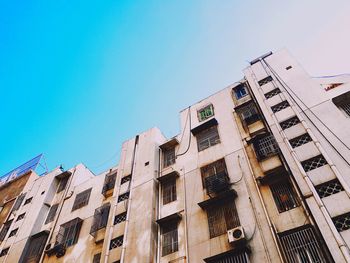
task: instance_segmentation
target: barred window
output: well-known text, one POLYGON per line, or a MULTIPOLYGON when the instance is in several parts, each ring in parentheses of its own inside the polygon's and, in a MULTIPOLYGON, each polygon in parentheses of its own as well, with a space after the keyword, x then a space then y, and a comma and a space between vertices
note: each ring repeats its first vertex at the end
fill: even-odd
POLYGON ((323 198, 340 192, 344 190, 341 184, 338 179, 335 179, 324 183, 317 186, 316 185, 316 189, 320 197, 323 198))
POLYGON ((108 191, 114 188, 116 180, 117 173, 116 171, 105 175, 104 185, 103 186, 102 190, 102 194, 104 194, 108 191))
POLYGON ((88 204, 90 195, 91 193, 92 188, 90 188, 76 195, 76 197, 73 205, 72 210, 73 211, 82 207, 86 206, 88 204))
POLYGON ((32 236, 28 239, 28 247, 23 252, 23 260, 20 262, 39 262, 41 256, 43 251, 49 234, 47 232, 43 231, 32 236))
POLYGON ((121 184, 123 184, 127 182, 131 181, 131 175, 126 176, 122 177, 121 182, 121 184))
POLYGON ((280 103, 278 103, 278 104, 271 107, 271 108, 274 114, 275 113, 276 113, 290 106, 288 102, 289 101, 284 101, 280 103))
MULTIPOLYGON (((338 96, 333 98, 332 100, 335 105, 344 112, 344 113, 348 118, 350 115, 350 92, 348 91, 338 96)), ((334 87, 341 85, 343 83, 335 83, 337 84, 332 84, 333 88, 334 87)))
POLYGON ((277 154, 279 150, 277 143, 273 135, 268 135, 264 137, 255 141, 254 144, 254 148, 255 148, 258 159, 263 159, 275 154, 277 154))
POLYGON ((220 138, 218 132, 217 126, 214 126, 202 131, 196 135, 197 141, 198 151, 201 151, 206 149, 219 143, 220 143, 220 138))
POLYGON ((83 221, 79 218, 76 218, 60 226, 59 232, 58 233, 56 237, 56 241, 58 244, 62 244, 66 247, 72 246, 76 243, 77 243, 80 231, 82 224, 83 221))
POLYGON ((26 195, 25 193, 23 195, 22 193, 19 197, 18 195, 17 201, 16 199, 14 206, 13 204, 12 212, 17 211, 21 205, 26 195))
MULTIPOLYGON (((250 262, 249 257, 247 252, 245 251, 238 250, 230 253, 227 255, 223 255, 218 258, 215 256, 216 258, 212 260, 210 259, 204 259, 205 262, 212 263, 248 263, 250 262)), ((223 253, 226 254, 228 253, 223 253)))
POLYGON ((9 230, 13 220, 10 220, 4 223, 0 233, 0 241, 3 241, 5 238, 9 230))
POLYGON ((208 195, 212 194, 213 193, 218 193, 229 189, 229 178, 227 172, 225 161, 224 159, 220 159, 220 160, 214 162, 201 168, 201 172, 202 182, 203 188, 206 189, 208 195))
POLYGON ((264 94, 266 99, 268 99, 274 97, 276 95, 281 93, 280 89, 279 88, 275 88, 275 89, 271 91, 264 94))
POLYGON ((284 121, 280 123, 280 125, 282 129, 283 130, 284 130, 298 124, 299 122, 300 124, 300 119, 299 121, 298 117, 295 116, 291 118, 284 121))
POLYGON ((211 207, 208 207, 206 211, 207 213, 209 229, 210 239, 215 237, 226 233, 227 231, 240 225, 240 223, 236 207, 234 201, 227 201, 223 204, 217 204, 211 207))
POLYGON ((302 135, 292 139, 289 141, 292 147, 295 148, 312 141, 312 139, 308 133, 306 133, 302 135))
POLYGON ((259 86, 262 86, 274 80, 272 78, 271 76, 268 76, 258 81, 259 86))
POLYGON ((16 221, 20 221, 21 220, 25 217, 25 213, 20 214, 17 218, 16 221))
POLYGON ((315 169, 323 166, 327 164, 327 162, 323 156, 321 155, 314 157, 310 159, 306 160, 301 163, 305 172, 308 172, 315 169))
POLYGON ((129 199, 129 194, 131 193, 127 192, 118 196, 118 203, 123 201, 129 199))
POLYGON ((241 84, 233 88, 233 92, 236 98, 236 99, 240 99, 248 95, 248 93, 247 88, 245 84, 241 84))
POLYGON ((350 116, 350 103, 345 103, 347 104, 343 104, 339 106, 347 115, 348 116, 350 116))
POLYGON ((202 185, 204 189, 205 187, 206 189, 205 178, 216 175, 222 173, 228 174, 227 173, 226 164, 224 159, 220 159, 201 168, 202 185))
POLYGON ((178 224, 177 220, 172 222, 168 222, 166 226, 162 226, 161 232, 162 230, 162 256, 164 256, 175 252, 178 251, 178 224))
POLYGON ((101 229, 106 227, 108 220, 109 213, 110 209, 110 204, 108 203, 96 209, 95 210, 94 214, 93 221, 90 231, 90 234, 92 234, 96 232, 101 229))
POLYGON ((175 148, 172 148, 168 149, 164 151, 163 152, 163 167, 167 167, 175 163, 175 148))
POLYGON ((260 116, 258 112, 256 107, 255 107, 254 103, 251 103, 241 108, 237 111, 240 116, 241 120, 247 125, 249 125, 259 120, 260 120, 260 116))
POLYGON ((101 253, 96 254, 94 255, 92 263, 100 263, 101 255, 101 253))
POLYGON ((53 221, 55 217, 58 207, 59 204, 56 204, 52 205, 49 211, 46 219, 45 224, 47 224, 53 221))
POLYGON ((17 234, 18 230, 18 228, 17 228, 13 230, 12 230, 9 235, 9 237, 15 236, 17 234))
POLYGON ((109 250, 110 248, 110 250, 115 248, 120 247, 123 245, 123 239, 124 237, 122 236, 118 236, 120 237, 117 237, 111 240, 109 250))
POLYGON ((8 254, 9 250, 10 247, 6 247, 8 248, 5 248, 1 251, 0 256, 1 257, 2 257, 8 254))
POLYGON ((293 187, 289 180, 281 180, 270 185, 270 188, 276 205, 279 212, 284 212, 294 208, 300 205, 293 187))
POLYGON ((296 229, 290 230, 279 234, 282 246, 287 262, 290 263, 302 262, 309 263, 324 263, 328 262, 325 258, 318 238, 316 236, 312 227, 310 225, 305 227, 300 227, 296 229))
POLYGON ((213 116, 214 116, 214 109, 212 104, 211 104, 207 106, 198 111, 198 118, 200 122, 205 120, 213 116))
POLYGON ((334 218, 332 218, 332 220, 335 226, 339 232, 345 231, 346 230, 350 228, 350 213, 346 213, 346 214, 341 215, 334 218))
POLYGON ((125 221, 126 221, 127 213, 128 212, 124 212, 124 213, 119 214, 115 216, 114 221, 114 225, 121 223, 125 221))
POLYGON ((164 205, 174 201, 177 199, 176 190, 176 178, 172 178, 162 183, 162 187, 163 205, 164 205))
POLYGON ((68 176, 65 176, 59 180, 59 186, 57 190, 57 193, 59 193, 65 189, 66 187, 70 176, 66 175, 68 176))
POLYGON ((34 197, 29 197, 31 198, 26 199, 24 203, 24 205, 26 205, 30 203, 31 203, 31 202, 33 198, 34 197))

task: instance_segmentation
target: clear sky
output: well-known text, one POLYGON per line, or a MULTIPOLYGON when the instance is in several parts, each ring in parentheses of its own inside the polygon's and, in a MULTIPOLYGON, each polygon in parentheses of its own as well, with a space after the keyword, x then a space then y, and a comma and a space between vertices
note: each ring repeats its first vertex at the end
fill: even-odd
POLYGON ((247 62, 267 52, 286 47, 312 76, 350 73, 350 0, 242 1, 187 1, 94 1, 54 0, 7 1, 3 0, 0 4, 0 175, 5 173, 40 153, 45 153, 47 165, 51 169, 61 164, 67 169, 81 162, 97 173, 117 163, 122 142, 142 131, 154 126, 158 127, 169 137, 179 133, 178 111, 240 79, 247 62))

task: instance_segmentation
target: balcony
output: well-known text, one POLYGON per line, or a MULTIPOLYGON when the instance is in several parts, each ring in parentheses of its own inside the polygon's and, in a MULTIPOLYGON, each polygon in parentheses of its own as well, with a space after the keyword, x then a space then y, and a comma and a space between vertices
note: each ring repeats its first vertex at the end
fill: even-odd
POLYGON ((229 182, 229 178, 226 172, 222 172, 206 177, 205 180, 205 186, 207 190, 208 195, 209 195, 213 193, 219 193, 224 191, 229 190, 230 185, 229 182))

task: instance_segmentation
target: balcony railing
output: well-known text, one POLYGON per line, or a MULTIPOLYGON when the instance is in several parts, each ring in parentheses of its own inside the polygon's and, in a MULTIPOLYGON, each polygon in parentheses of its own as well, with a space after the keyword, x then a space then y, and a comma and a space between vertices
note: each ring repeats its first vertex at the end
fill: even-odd
POLYGON ((226 172, 222 172, 206 177, 205 180, 205 184, 207 191, 208 194, 217 193, 228 190, 230 185, 229 184, 229 178, 226 172))

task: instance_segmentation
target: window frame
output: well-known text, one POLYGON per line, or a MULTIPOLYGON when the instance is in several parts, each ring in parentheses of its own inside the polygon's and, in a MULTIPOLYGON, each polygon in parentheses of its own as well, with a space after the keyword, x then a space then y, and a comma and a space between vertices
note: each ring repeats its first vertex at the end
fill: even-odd
POLYGON ((162 257, 166 256, 178 251, 179 247, 178 230, 178 221, 176 220, 172 220, 161 227, 161 243, 162 257))
POLYGON ((275 205, 279 213, 281 213, 289 211, 295 208, 300 206, 300 200, 299 200, 296 192, 292 184, 289 179, 285 178, 276 181, 269 184, 269 189, 270 187, 271 194, 274 200, 275 205))
POLYGON ((56 238, 56 242, 65 246, 63 247, 68 247, 73 245, 77 243, 82 225, 83 221, 79 218, 75 218, 75 219, 69 221, 61 225, 57 235, 56 238))
POLYGON ((74 201, 72 208, 72 212, 83 207, 88 205, 91 194, 92 188, 87 189, 77 194, 74 201))
POLYGON ((162 190, 162 199, 163 205, 164 205, 168 204, 177 200, 176 178, 171 178, 167 180, 166 180, 161 184, 162 190))
POLYGON ((237 100, 239 100, 249 95, 248 89, 247 88, 245 84, 243 83, 233 88, 232 91, 233 92, 236 99, 237 100), (244 92, 241 91, 244 90, 244 92))
POLYGON ((197 146, 198 152, 204 151, 205 150, 211 147, 221 143, 220 135, 219 134, 218 125, 214 125, 200 132, 195 136, 197 141, 197 146))
POLYGON ((56 215, 59 204, 58 203, 53 205, 50 208, 48 213, 44 224, 47 224, 53 221, 56 215))
POLYGON ((213 104, 210 104, 204 107, 203 107, 197 111, 197 114, 199 122, 205 121, 206 120, 214 116, 215 115, 214 108, 213 104), (202 114, 203 112, 203 116, 202 114))
POLYGON ((100 207, 95 209, 92 225, 91 224, 90 234, 94 233, 106 227, 107 226, 110 210, 110 203, 106 203, 100 207))
POLYGON ((175 147, 173 147, 163 150, 163 168, 169 167, 170 166, 174 164, 175 164, 176 160, 175 147))

